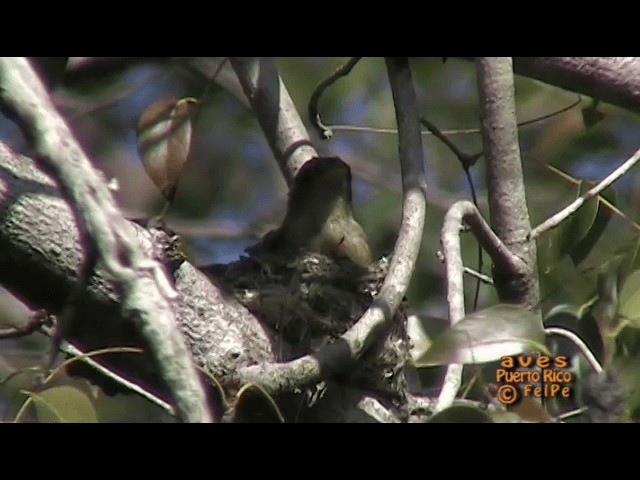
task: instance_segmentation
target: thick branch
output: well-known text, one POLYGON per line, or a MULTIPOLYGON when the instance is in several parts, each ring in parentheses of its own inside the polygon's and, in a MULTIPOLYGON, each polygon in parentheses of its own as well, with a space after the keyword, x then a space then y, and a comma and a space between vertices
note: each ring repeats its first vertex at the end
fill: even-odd
POLYGON ((640 57, 515 57, 513 61, 515 72, 544 82, 568 90, 592 97, 633 111, 640 112, 640 57))
MULTIPOLYGON (((61 312, 68 294, 77 280, 77 276, 84 254, 74 216, 52 179, 38 170, 31 159, 15 154, 0 142, 0 283, 34 308, 43 308, 55 313, 61 312)), ((200 272, 187 262, 177 265, 174 275, 177 293, 176 312, 177 320, 195 361, 213 375, 224 385, 230 385, 232 373, 236 368, 260 362, 273 361, 275 357, 271 338, 255 317, 225 292, 212 283, 200 272)), ((86 350, 115 346, 136 344, 129 322, 122 318, 119 295, 110 281, 99 270, 90 280, 87 291, 82 300, 78 314, 86 319, 73 333, 71 341, 79 341, 86 350)), ((131 235, 146 254, 168 263, 159 236, 162 232, 151 232, 131 222, 127 222, 131 235)), ((112 365, 122 358, 117 367, 126 372, 135 367, 135 361, 145 357, 121 355, 109 360, 112 365)))
POLYGON ((162 375, 175 401, 178 414, 183 420, 195 422, 210 421, 205 394, 189 353, 177 327, 170 300, 176 296, 160 266, 142 253, 119 211, 112 196, 98 172, 94 170, 86 156, 73 137, 66 124, 54 108, 44 86, 25 58, 2 58, 0 62, 0 97, 4 108, 15 116, 44 165, 50 168, 59 181, 64 193, 76 210, 76 214, 86 232, 85 240, 101 264, 115 280, 123 292, 123 306, 148 342, 162 375))
MULTIPOLYGON (((0 283, 31 306, 59 313, 69 292, 77 281, 77 274, 84 255, 74 217, 51 178, 40 172, 31 159, 15 154, 0 142, 0 283)), ((234 393, 241 386, 235 373, 251 365, 274 363, 280 346, 259 321, 232 297, 186 261, 175 268, 175 287, 178 292, 176 316, 189 348, 197 364, 215 377, 224 388, 234 393)), ((131 322, 122 318, 118 295, 109 281, 99 272, 90 279, 88 290, 82 299, 79 315, 87 320, 71 335, 70 340, 86 351, 121 345, 140 345, 139 339, 131 334, 131 322)), ((124 373, 127 378, 142 379, 146 391, 159 392, 164 399, 164 389, 147 372, 150 367, 144 355, 120 354, 102 358, 111 371, 124 373)), ((347 421, 355 415, 362 422, 363 399, 369 397, 360 390, 344 387, 350 394, 345 398, 342 391, 333 393, 336 397, 332 404, 316 418, 347 421)), ((134 223, 128 223, 141 248, 166 264, 168 259, 162 243, 167 241, 163 232, 146 230, 134 223)))
POLYGON ((272 60, 263 58, 239 58, 235 57, 230 60, 244 91, 254 110, 270 147, 287 182, 290 186, 298 170, 306 161, 318 155, 313 145, 291 98, 272 60))
POLYGON ((421 242, 426 205, 425 195, 426 183, 417 103, 407 58, 387 59, 388 74, 392 90, 399 132, 399 148, 404 194, 402 222, 388 274, 377 296, 359 321, 338 340, 322 348, 318 352, 284 364, 276 365, 271 364, 254 366, 239 370, 238 374, 242 382, 258 382, 271 392, 290 390, 318 380, 342 369, 351 362, 360 358, 388 326, 401 302, 412 275, 421 242))
MULTIPOLYGON (((490 255, 495 266, 510 275, 520 275, 528 270, 527 264, 519 257, 513 253, 509 249, 491 229, 473 203, 466 201, 460 201, 453 204, 446 214, 442 231, 441 239, 447 272, 454 265, 449 263, 447 252, 455 256, 460 256, 460 232, 464 222, 468 225, 484 250, 490 255)), ((464 269, 461 258, 458 267, 454 268, 455 276, 460 275, 461 280, 464 269)))
MULTIPOLYGON (((513 68, 517 74, 533 78, 548 84, 584 95, 636 112, 640 112, 640 57, 514 57, 513 62, 513 68)), ((470 60, 474 57, 461 57, 470 60)))
POLYGON ((494 279, 500 299, 505 302, 518 303, 532 307, 538 304, 539 290, 536 268, 536 254, 535 243, 526 239, 531 227, 525 195, 525 190, 519 148, 515 105, 512 63, 510 58, 499 58, 479 57, 476 62, 481 112, 481 125, 484 153, 486 161, 486 179, 489 196, 491 227, 506 246, 530 267, 524 275, 515 276, 496 268, 494 279))

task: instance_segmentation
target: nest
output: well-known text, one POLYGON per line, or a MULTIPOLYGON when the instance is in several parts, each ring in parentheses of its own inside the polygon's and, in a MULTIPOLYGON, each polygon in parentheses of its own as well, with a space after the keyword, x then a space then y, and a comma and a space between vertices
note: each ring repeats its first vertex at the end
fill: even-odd
MULTIPOLYGON (((286 361, 314 352, 326 344, 333 342, 354 325, 371 304, 388 271, 389 259, 385 256, 365 269, 347 259, 333 258, 317 253, 284 251, 276 253, 262 253, 246 257, 227 265, 215 265, 209 270, 235 298, 275 333, 280 342, 277 346, 280 361, 286 361)), ((347 382, 369 391, 384 392, 386 397, 403 398, 405 390, 403 368, 408 356, 409 343, 406 332, 406 308, 402 304, 388 330, 380 333, 381 339, 356 365, 352 365, 344 375, 347 382)))

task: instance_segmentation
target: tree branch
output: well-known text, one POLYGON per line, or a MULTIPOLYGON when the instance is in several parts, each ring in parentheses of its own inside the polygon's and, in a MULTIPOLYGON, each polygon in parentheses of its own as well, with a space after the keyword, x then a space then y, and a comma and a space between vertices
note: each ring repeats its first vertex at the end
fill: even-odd
POLYGON ((183 421, 198 422, 211 420, 203 388, 183 339, 176 325, 170 301, 177 296, 159 265, 142 253, 120 213, 110 192, 73 137, 67 126, 55 109, 42 83, 25 58, 1 58, 0 63, 0 99, 4 107, 17 119, 43 164, 49 168, 59 181, 65 195, 74 207, 78 219, 86 231, 86 241, 94 248, 99 262, 114 279, 123 294, 123 308, 131 317, 149 344, 163 378, 170 390, 179 416, 183 421))
POLYGON ((515 57, 513 63, 515 72, 561 88, 589 96, 614 105, 640 113, 640 58, 636 57, 515 57))
POLYGON ((493 285, 493 279, 490 277, 479 272, 468 267, 464 267, 464 273, 488 285, 493 285))
MULTIPOLYGON (((52 179, 40 171, 31 159, 15 154, 0 142, 0 283, 34 308, 42 308, 57 314, 63 310, 66 298, 75 285, 84 254, 74 216, 52 179)), ((238 368, 260 362, 275 361, 276 342, 253 315, 186 261, 175 266, 174 275, 178 297, 175 307, 176 318, 195 361, 218 379, 223 386, 239 387, 233 383, 232 372, 238 368)), ((88 350, 124 345, 140 345, 140 339, 131 332, 131 322, 122 316, 120 294, 99 268, 91 278, 79 306, 78 316, 87 319, 71 332, 70 340, 88 350)), ((166 265, 171 261, 166 256, 163 242, 167 241, 165 232, 147 230, 132 222, 127 222, 127 227, 143 252, 166 265)), ((135 375, 148 370, 149 366, 143 362, 144 356, 129 356, 125 354, 104 360, 111 366, 135 375)), ((154 377, 145 379, 157 388, 154 377)))
POLYGON ((342 369, 351 362, 360 358, 388 327, 405 293, 412 275, 421 242, 426 206, 425 196, 426 184, 417 102, 407 58, 390 58, 386 61, 395 107, 399 133, 399 150, 404 194, 402 222, 387 277, 371 306, 351 329, 333 343, 325 346, 316 353, 280 365, 268 364, 258 365, 240 369, 237 374, 241 382, 257 382, 270 392, 289 391, 318 380, 342 369))
POLYGON ((309 119, 320 135, 324 139, 330 139, 334 133, 323 124, 319 111, 318 104, 321 97, 325 90, 334 83, 338 79, 348 75, 356 64, 359 62, 362 57, 352 57, 348 62, 340 67, 330 76, 322 81, 315 89, 310 98, 308 107, 309 119))
MULTIPOLYGON (((463 274, 465 270, 462 259, 460 243, 460 232, 464 222, 469 225, 481 245, 491 257, 495 266, 507 276, 516 277, 522 275, 528 271, 528 266, 517 256, 510 251, 484 220, 475 206, 470 201, 460 201, 453 205, 445 216, 441 237, 447 282, 447 302, 449 306, 449 319, 451 327, 463 319, 465 315, 463 281, 463 274)), ((461 385, 462 365, 456 364, 450 364, 447 370, 435 410, 437 412, 449 407, 452 403, 461 385)))
MULTIPOLYGON (((75 220, 68 204, 64 202, 54 182, 35 167, 31 159, 16 155, 0 142, 0 283, 32 306, 45 308, 53 313, 60 313, 70 290, 77 281, 77 273, 84 254, 75 220)), ((174 272, 175 286, 179 296, 176 302, 176 317, 196 363, 216 378, 223 387, 232 394, 241 386, 244 376, 237 374, 251 365, 267 365, 275 360, 282 341, 219 286, 215 278, 208 278, 181 257, 176 260, 173 247, 167 252, 165 246, 171 239, 162 231, 145 229, 130 221, 128 227, 144 252, 166 265, 174 272)), ((122 319, 119 294, 99 267, 90 280, 78 312, 83 321, 68 338, 84 351, 122 345, 144 345, 131 329, 129 322, 122 319)), ((136 376, 154 391, 167 392, 154 375, 155 370, 148 364, 146 356, 123 354, 104 358, 110 370, 136 376)), ((334 390, 331 405, 323 405, 322 412, 337 421, 345 421, 367 409, 358 402, 371 395, 345 385, 334 390), (346 398, 344 391, 352 392, 346 398)))
POLYGON ((556 327, 549 327, 545 329, 546 335, 556 335, 561 336, 571 341, 576 346, 577 346, 595 372, 599 374, 602 373, 603 369, 595 356, 584 342, 579 336, 567 329, 556 327))
POLYGON ((510 58, 497 58, 481 57, 476 59, 477 75, 481 112, 481 124, 484 154, 486 161, 486 179, 489 196, 491 227, 510 251, 522 259, 528 267, 526 271, 516 275, 496 269, 493 276, 496 288, 501 301, 509 303, 517 303, 533 307, 539 303, 539 288, 536 268, 536 243, 526 239, 531 228, 526 199, 522 168, 519 149, 515 105, 512 63, 510 58))
MULTIPOLYGON (((535 270, 536 255, 535 246, 532 242, 524 243, 530 223, 527 209, 517 135, 513 81, 510 59, 482 57, 476 60, 481 108, 481 123, 492 229, 488 227, 473 204, 469 202, 458 202, 447 212, 442 232, 442 239, 447 279, 447 296, 450 324, 454 325, 465 316, 463 281, 464 266, 461 257, 459 233, 464 219, 474 232, 482 245, 494 260, 494 282, 501 300, 524 304, 532 308, 537 305, 539 296, 537 278, 535 270)), ((461 384, 463 366, 459 364, 450 364, 447 369, 435 410, 440 411, 452 405, 461 384)))
POLYGON ((40 310, 33 313, 23 326, 6 329, 0 329, 0 340, 19 338, 30 335, 38 331, 46 325, 53 323, 45 311, 40 310))
MULTIPOLYGON (((447 252, 458 253, 460 232, 464 221, 468 225, 484 249, 491 257, 496 267, 504 271, 509 275, 520 275, 528 269, 527 264, 519 257, 513 253, 509 249, 493 231, 483 218, 474 204, 468 201, 460 201, 452 205, 445 217, 441 238, 444 252, 445 265, 447 261, 447 252)), ((461 265, 461 270, 455 269, 456 275, 465 271, 461 265)))
MULTIPOLYGON (((61 345, 61 351, 82 362, 106 377, 111 379, 116 382, 161 408, 171 415, 175 416, 175 410, 172 406, 135 383, 130 381, 106 368, 98 362, 90 357, 102 354, 101 350, 86 353, 79 350, 70 343, 63 341, 61 345)), ((143 352, 139 349, 133 348, 129 348, 130 352, 138 351, 143 352)), ((52 335, 48 331, 47 334, 52 335)))
POLYGON ((230 60, 244 91, 254 110, 270 147, 287 182, 290 186, 298 170, 307 160, 318 156, 314 147, 291 98, 271 59, 259 58, 239 58, 235 57, 230 60))
MULTIPOLYGON (((584 95, 636 112, 640 112, 640 57, 514 57, 513 62, 513 69, 517 74, 532 78, 554 86, 584 95)), ((475 57, 460 57, 472 61, 475 57)))
POLYGON ((598 184, 582 195, 569 205, 546 220, 531 231, 529 235, 530 240, 534 240, 545 232, 558 226, 561 222, 565 220, 578 210, 587 200, 596 196, 628 172, 640 159, 640 149, 634 155, 621 165, 608 176, 598 184))

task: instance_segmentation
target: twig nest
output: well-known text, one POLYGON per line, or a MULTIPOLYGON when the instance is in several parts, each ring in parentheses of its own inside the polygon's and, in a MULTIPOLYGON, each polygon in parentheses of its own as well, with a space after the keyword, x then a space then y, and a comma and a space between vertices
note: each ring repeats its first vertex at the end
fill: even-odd
MULTIPOLYGON (((227 265, 217 265, 209 269, 235 297, 244 306, 276 333, 281 342, 277 349, 281 361, 287 361, 315 351, 325 344, 333 342, 353 326, 368 308, 381 286, 389 267, 389 258, 383 257, 366 268, 361 267, 346 258, 331 258, 322 254, 302 251, 283 251, 276 253, 260 253, 227 265)), ((408 338, 406 334, 406 309, 402 305, 396 314, 391 327, 387 332, 380 332, 381 341, 345 374, 349 381, 363 388, 404 397, 405 384, 402 368, 408 356, 408 338)))

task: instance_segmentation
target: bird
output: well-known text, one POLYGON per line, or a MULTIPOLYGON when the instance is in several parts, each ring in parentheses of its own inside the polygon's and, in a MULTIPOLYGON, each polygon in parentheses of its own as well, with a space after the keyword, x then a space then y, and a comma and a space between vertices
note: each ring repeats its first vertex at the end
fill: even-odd
POLYGON ((350 166, 338 157, 314 157, 306 162, 299 170, 295 177, 290 190, 285 217, 280 227, 267 233, 258 244, 246 250, 251 254, 262 252, 274 252, 286 249, 304 250, 318 253, 333 257, 345 257, 365 269, 372 263, 372 256, 366 234, 361 226, 353 217, 352 202, 352 178, 350 166))

